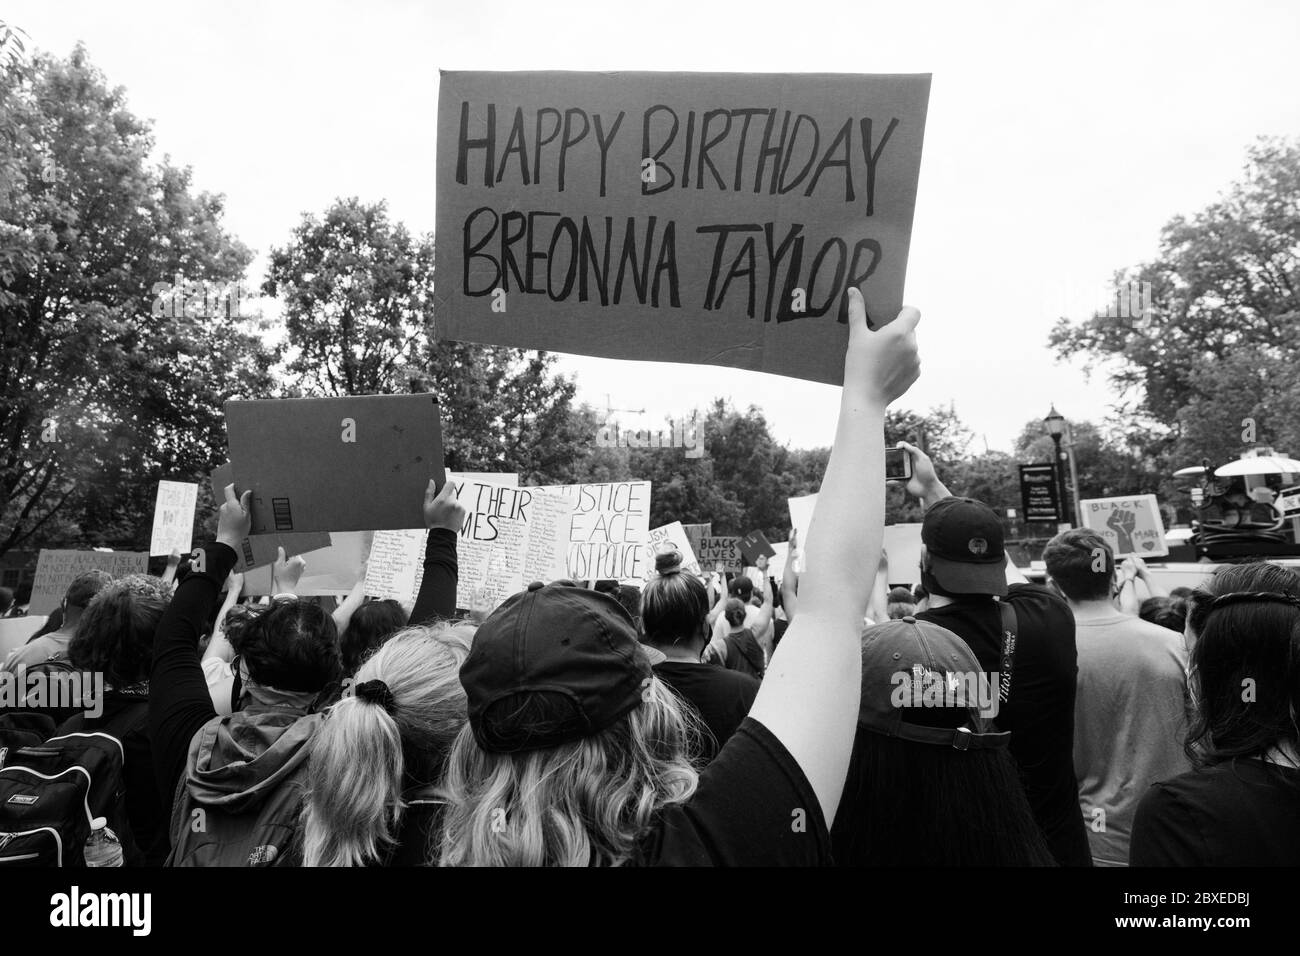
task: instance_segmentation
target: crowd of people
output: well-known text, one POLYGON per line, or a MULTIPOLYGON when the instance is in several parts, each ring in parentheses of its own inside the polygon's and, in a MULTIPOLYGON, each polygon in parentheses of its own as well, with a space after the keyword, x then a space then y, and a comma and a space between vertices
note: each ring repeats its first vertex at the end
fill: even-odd
POLYGON ((296 594, 302 559, 277 560, 268 602, 242 596, 236 550, 250 531, 249 496, 226 487, 215 538, 162 578, 81 574, 43 629, 3 663, 5 673, 95 672, 104 678, 104 708, 94 716, 12 706, 0 712, 0 774, 30 751, 3 742, 36 737, 48 747, 96 732, 121 741, 122 810, 113 817, 127 865, 213 866, 602 865, 1297 865, 1300 855, 1300 575, 1271 563, 1226 567, 1196 591, 1163 595, 1139 560, 1119 563, 1104 539, 1085 529, 1059 533, 1044 551, 1048 583, 1030 584, 1007 556, 1000 519, 982 502, 950 494, 922 449, 903 443, 913 463, 907 490, 925 505, 918 587, 889 587, 884 544, 884 412, 919 376, 915 309, 873 332, 854 290, 838 429, 810 528, 777 582, 764 564, 732 579, 688 573, 676 551, 657 554, 655 573, 642 589, 615 582, 536 582, 483 617, 457 613, 457 536, 464 514, 451 484, 425 492, 425 570, 414 606, 366 599, 361 585, 335 608, 296 594))

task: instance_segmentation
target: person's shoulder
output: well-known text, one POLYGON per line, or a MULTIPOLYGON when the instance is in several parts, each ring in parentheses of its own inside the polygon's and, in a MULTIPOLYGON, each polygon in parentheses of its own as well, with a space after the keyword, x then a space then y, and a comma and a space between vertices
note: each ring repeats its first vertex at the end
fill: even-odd
POLYGON ((1045 602, 1061 609, 1069 614, 1069 606, 1063 597, 1053 589, 1045 584, 1027 583, 1017 583, 1009 585, 1005 600, 1010 603, 1027 602, 1045 602))

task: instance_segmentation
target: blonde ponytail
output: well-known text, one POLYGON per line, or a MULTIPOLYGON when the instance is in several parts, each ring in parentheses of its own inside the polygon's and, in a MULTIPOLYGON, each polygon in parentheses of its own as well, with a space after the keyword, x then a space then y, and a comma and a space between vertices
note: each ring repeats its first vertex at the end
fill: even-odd
POLYGON ((314 739, 307 773, 308 783, 303 822, 305 866, 354 866, 377 862, 396 842, 403 811, 402 790, 408 774, 436 783, 447 752, 466 720, 466 703, 457 672, 468 653, 474 630, 473 626, 442 624, 402 629, 380 647, 356 672, 357 686, 376 680, 387 687, 383 702, 370 693, 345 698, 331 708, 314 739), (408 755, 420 765, 407 767, 408 755))

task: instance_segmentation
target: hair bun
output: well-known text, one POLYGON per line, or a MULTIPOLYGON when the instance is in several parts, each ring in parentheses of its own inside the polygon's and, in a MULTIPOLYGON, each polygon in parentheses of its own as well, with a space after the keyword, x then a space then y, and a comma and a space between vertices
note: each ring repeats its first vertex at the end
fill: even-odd
POLYGON ((681 572, 682 557, 681 553, 675 549, 657 553, 655 557, 655 571, 662 576, 681 572))

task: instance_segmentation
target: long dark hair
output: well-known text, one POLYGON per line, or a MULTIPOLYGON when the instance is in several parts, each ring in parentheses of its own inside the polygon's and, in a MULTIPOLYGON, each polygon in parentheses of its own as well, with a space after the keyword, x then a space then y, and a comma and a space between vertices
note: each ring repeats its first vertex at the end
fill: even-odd
POLYGON ((366 602, 356 609, 342 635, 340 641, 343 670, 346 675, 352 675, 372 653, 407 624, 407 614, 399 603, 393 599, 366 602))
POLYGON ((886 736, 859 726, 840 806, 831 832, 834 860, 845 866, 1051 866, 1055 864, 1042 833, 1034 819, 1011 756, 1006 750, 961 750, 886 736))
POLYGON ((1261 757, 1283 740, 1300 746, 1297 716, 1300 711, 1300 574, 1265 562, 1224 568, 1193 594, 1187 621, 1196 638, 1191 658, 1196 690, 1196 706, 1186 742, 1187 755, 1198 765, 1210 765, 1240 757, 1261 757))

